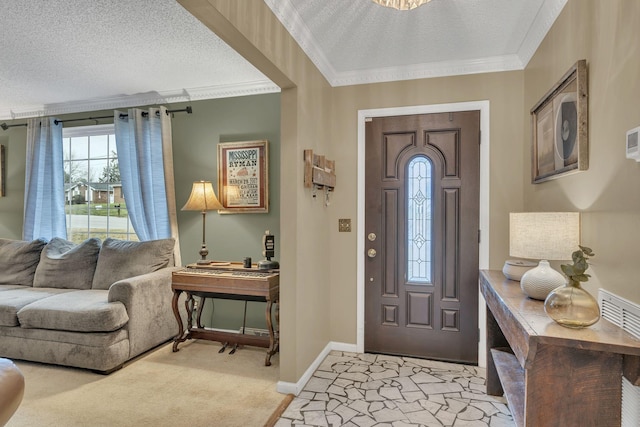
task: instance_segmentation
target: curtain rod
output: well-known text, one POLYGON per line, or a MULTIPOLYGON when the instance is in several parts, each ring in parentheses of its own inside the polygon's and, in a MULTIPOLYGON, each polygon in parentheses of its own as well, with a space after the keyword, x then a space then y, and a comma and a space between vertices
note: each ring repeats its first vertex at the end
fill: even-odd
MULTIPOLYGON (((111 116, 90 117, 84 118, 73 119, 61 120, 53 120, 56 125, 60 123, 69 122, 88 120, 95 120, 102 119, 113 118, 112 114, 111 116)), ((177 110, 167 110, 166 112, 167 114, 181 112, 185 112, 188 114, 192 114, 192 106, 187 106, 186 108, 177 110)), ((5 123, 0 124, 0 128, 3 130, 7 130, 9 128, 14 127, 27 126, 26 123, 19 124, 15 124, 7 125, 5 121, 5 123)), ((128 114, 120 114, 119 117, 122 118, 128 117, 128 114)), ((143 117, 149 114, 146 112, 142 112, 143 117)), ((159 116, 159 111, 155 113, 159 116)))

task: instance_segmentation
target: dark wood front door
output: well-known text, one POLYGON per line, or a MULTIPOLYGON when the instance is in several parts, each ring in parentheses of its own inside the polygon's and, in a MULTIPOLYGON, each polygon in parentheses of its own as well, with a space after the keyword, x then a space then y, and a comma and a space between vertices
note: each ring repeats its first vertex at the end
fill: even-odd
POLYGON ((478 294, 480 111, 460 112, 374 118, 366 123, 365 220, 365 352, 403 355, 477 364, 478 348, 478 294))

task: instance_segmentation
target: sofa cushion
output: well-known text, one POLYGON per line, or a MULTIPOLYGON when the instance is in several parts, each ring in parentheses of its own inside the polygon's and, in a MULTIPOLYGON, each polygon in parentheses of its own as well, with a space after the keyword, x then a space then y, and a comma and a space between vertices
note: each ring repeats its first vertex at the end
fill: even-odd
POLYGON ((0 298, 0 326, 19 326, 17 312, 27 305, 36 301, 50 297, 61 293, 70 292, 70 290, 49 288, 33 288, 29 286, 20 288, 3 291, 0 298))
POLYGON ((114 331, 120 328, 128 322, 128 316, 124 304, 117 302, 108 302, 108 290, 79 290, 57 295, 28 304, 17 312, 21 328, 34 328, 83 332, 105 332, 114 331))
POLYGON ((104 242, 100 251, 91 289, 107 289, 116 281, 156 271, 167 266, 172 258, 175 242, 174 238, 139 242, 126 241, 107 238, 104 242))
POLYGON ((40 239, 30 241, 26 241, 6 239, 0 239, 0 284, 13 285, 23 285, 32 286, 35 272, 43 247, 47 244, 46 240, 40 239))
POLYGON ((40 261, 37 266, 33 282, 34 287, 64 288, 71 289, 91 289, 93 278, 95 272, 101 241, 97 238, 90 238, 79 244, 59 238, 53 238, 42 250, 40 261))
MULTIPOLYGON (((128 349, 128 330, 124 328, 109 332, 96 332, 92 333, 56 330, 37 329, 14 327, 6 327, 0 326, 0 336, 4 345, 8 338, 13 338, 12 342, 22 341, 26 343, 27 350, 20 355, 26 360, 33 360, 32 357, 35 352, 44 347, 41 342, 57 343, 71 345, 71 347, 79 346, 100 347, 105 348, 126 340, 128 349)), ((5 354, 10 352, 14 354, 6 357, 21 358, 16 355, 16 349, 8 346, 3 348, 5 354)), ((41 357, 46 362, 52 358, 41 357)))

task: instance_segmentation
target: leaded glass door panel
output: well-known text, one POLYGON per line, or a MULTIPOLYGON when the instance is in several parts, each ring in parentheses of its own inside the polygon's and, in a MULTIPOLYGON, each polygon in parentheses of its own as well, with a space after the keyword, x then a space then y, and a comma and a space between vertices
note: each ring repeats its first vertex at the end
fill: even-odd
POLYGON ((478 321, 478 287, 479 163, 479 111, 374 118, 366 124, 366 153, 365 230, 367 235, 365 273, 365 351, 473 363, 477 363, 478 321))

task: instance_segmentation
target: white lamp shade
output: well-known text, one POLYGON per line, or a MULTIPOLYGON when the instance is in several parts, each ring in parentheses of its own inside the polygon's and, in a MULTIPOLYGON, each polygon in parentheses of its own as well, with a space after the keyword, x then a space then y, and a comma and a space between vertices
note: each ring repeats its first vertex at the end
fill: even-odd
POLYGON ((580 217, 578 212, 528 212, 524 213, 510 213, 510 256, 532 259, 557 260, 566 260, 571 259, 571 254, 578 249, 580 241, 580 217))

